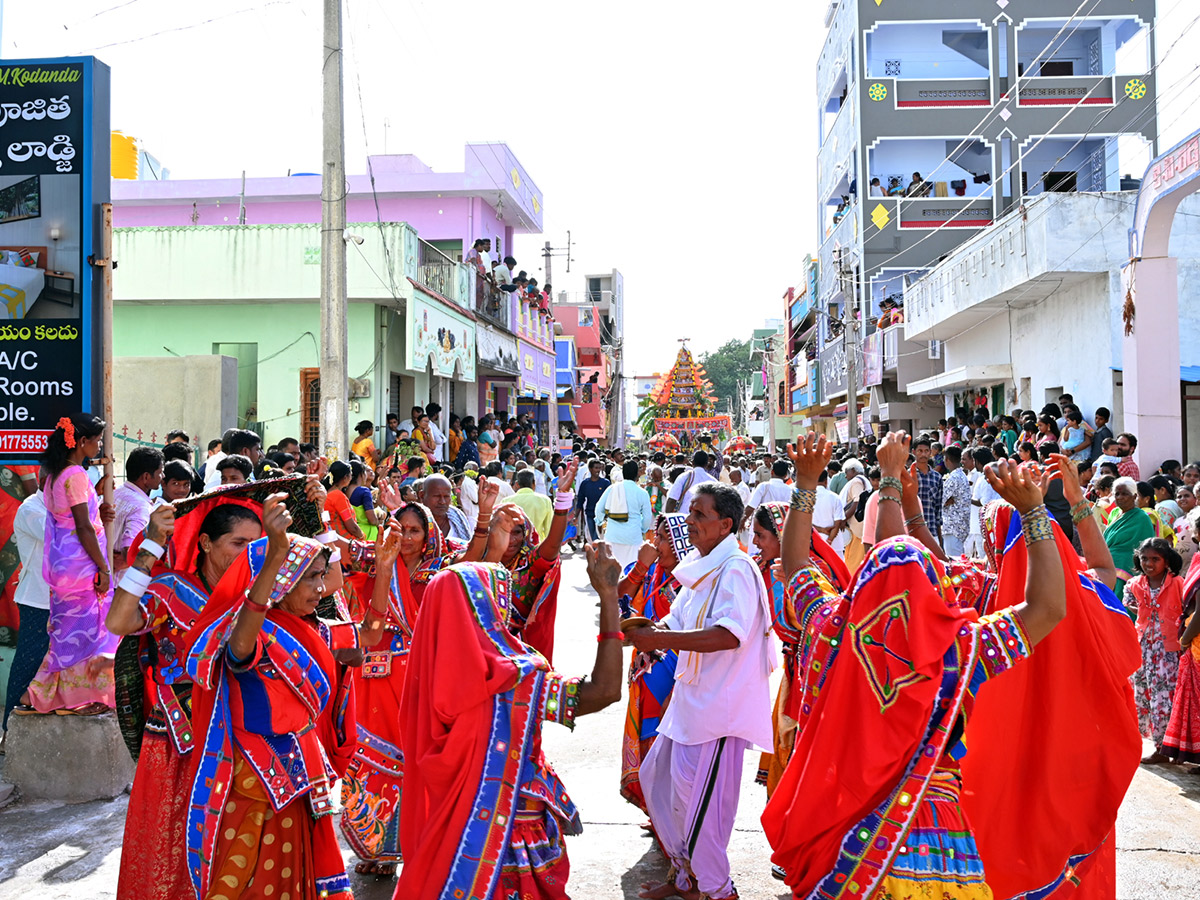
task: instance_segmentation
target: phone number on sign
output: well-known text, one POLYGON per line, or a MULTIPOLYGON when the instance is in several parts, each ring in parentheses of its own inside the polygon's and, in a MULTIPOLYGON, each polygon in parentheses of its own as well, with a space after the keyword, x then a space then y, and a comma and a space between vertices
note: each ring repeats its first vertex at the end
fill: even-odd
POLYGON ((43 452, 47 449, 48 439, 53 432, 49 431, 0 431, 0 452, 8 453, 26 451, 43 452))

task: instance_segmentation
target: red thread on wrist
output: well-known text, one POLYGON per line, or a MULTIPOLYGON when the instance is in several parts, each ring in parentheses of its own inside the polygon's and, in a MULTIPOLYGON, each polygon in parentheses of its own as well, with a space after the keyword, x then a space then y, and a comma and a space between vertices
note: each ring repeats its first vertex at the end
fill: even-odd
POLYGON ((621 632, 600 632, 597 637, 598 644, 606 640, 619 640, 623 641, 625 639, 625 635, 621 632))

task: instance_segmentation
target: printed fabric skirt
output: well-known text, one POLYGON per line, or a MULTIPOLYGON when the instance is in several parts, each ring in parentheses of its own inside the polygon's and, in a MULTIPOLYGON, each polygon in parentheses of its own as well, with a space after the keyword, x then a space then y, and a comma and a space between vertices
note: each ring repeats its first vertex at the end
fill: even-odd
POLYGON ((1161 747, 1161 752, 1178 762, 1200 763, 1200 661, 1193 651, 1184 651, 1180 656, 1176 688, 1169 721, 1161 747))
POLYGON ((566 888, 569 872, 569 863, 564 839, 556 819, 543 804, 523 798, 515 819, 507 853, 501 868, 498 897, 516 897, 522 900, 569 900, 566 888))
POLYGON ((959 801, 959 780, 955 773, 940 771, 934 774, 924 799, 917 812, 915 821, 891 868, 874 895, 874 900, 992 900, 993 894, 986 882, 982 863, 974 837, 959 801))
MULTIPOLYGON (((399 837, 400 811, 404 763, 399 741, 399 705, 404 683, 407 654, 389 654, 387 673, 377 677, 366 677, 366 669, 355 674, 358 736, 356 750, 342 783, 342 810, 340 828, 355 854, 365 861, 391 863, 402 862, 399 837)), ((382 658, 383 654, 368 654, 368 661, 382 658)))
POLYGON ((195 892, 187 869, 186 848, 187 815, 194 773, 191 769, 192 757, 179 754, 166 734, 147 732, 143 738, 129 801, 122 847, 116 900, 194 900, 195 892))
POLYGON ((1166 650, 1161 639, 1154 639, 1146 634, 1141 641, 1143 666, 1130 677, 1134 691, 1140 730, 1143 736, 1152 740, 1157 748, 1161 747, 1172 712, 1172 706, 1176 690, 1176 681, 1179 670, 1179 652, 1166 650))
POLYGON ((669 704, 678 656, 672 650, 649 669, 630 678, 627 711, 622 747, 622 769, 620 793, 630 803, 647 813, 646 802, 639 778, 640 765, 653 745, 658 733, 658 725, 669 704))

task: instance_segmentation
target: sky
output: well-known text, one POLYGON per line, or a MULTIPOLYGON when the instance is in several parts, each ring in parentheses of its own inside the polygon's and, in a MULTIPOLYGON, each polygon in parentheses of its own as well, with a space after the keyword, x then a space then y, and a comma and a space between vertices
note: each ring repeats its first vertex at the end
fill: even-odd
MULTIPOLYGON (((564 248, 571 230, 573 258, 569 277, 562 258, 554 261, 555 290, 583 290, 582 274, 619 269, 625 277, 627 373, 663 370, 672 363, 677 338, 690 338, 694 351, 709 350, 782 314, 785 288, 799 281, 804 255, 815 250, 816 59, 824 38, 824 0, 758 3, 756 16, 726 4, 637 2, 569 3, 528 0, 507 4, 469 0, 344 0, 346 160, 349 174, 364 173, 369 154, 400 153, 413 153, 436 171, 462 171, 465 142, 506 141, 544 193, 544 235, 517 240, 521 268, 540 271, 542 243, 564 248)), ((321 0, 208 0, 203 5, 167 0, 6 0, 0 54, 8 58, 93 54, 113 68, 112 127, 136 137, 178 179, 320 171, 321 0)))
MULTIPOLYGON (((694 3, 615 0, 601 4, 523 0, 507 4, 469 0, 344 0, 346 171, 363 174, 367 154, 413 153, 437 171, 461 171, 465 142, 506 141, 544 194, 545 234, 517 239, 520 266, 539 276, 543 241, 564 249, 570 229, 573 251, 570 277, 556 258, 553 281, 557 290, 582 290, 582 274, 619 269, 625 277, 627 374, 665 370, 673 360, 677 338, 689 338, 694 351, 711 350, 783 314, 783 292, 800 282, 804 256, 817 251, 815 74, 828 0, 759 0, 743 7, 706 0, 694 3)), ((261 176, 320 170, 321 0, 54 0, 2 0, 0 55, 10 58, 94 54, 113 68, 112 126, 134 136, 178 178, 261 176)), ((1163 149, 1196 127, 1171 85, 1195 89, 1196 67, 1184 46, 1161 66, 1158 91, 1174 108, 1163 122, 1163 149)), ((1158 44, 1162 54, 1195 16, 1194 0, 1159 0, 1158 44)))

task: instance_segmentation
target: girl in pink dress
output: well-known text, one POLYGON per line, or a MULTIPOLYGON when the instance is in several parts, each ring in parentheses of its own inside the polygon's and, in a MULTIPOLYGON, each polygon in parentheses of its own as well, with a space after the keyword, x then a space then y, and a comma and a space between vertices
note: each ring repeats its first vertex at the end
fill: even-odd
POLYGON ((113 658, 119 641, 103 624, 113 598, 101 503, 81 463, 99 453, 104 422, 88 413, 60 418, 42 461, 47 477, 44 490, 47 511, 43 576, 50 590, 49 651, 28 689, 28 704, 39 712, 70 711, 89 715, 114 708, 113 658))

